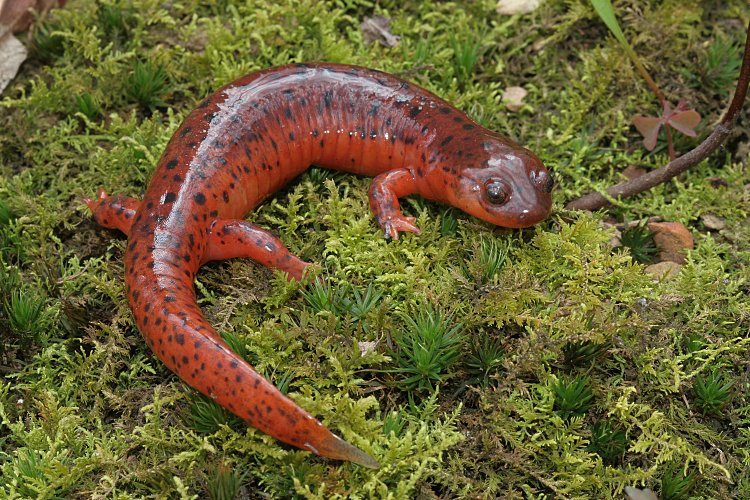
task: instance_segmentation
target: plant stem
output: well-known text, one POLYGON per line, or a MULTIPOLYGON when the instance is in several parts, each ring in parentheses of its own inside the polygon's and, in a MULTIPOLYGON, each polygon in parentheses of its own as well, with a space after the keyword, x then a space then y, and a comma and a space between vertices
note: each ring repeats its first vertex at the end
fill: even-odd
POLYGON ((594 210, 607 206, 610 202, 607 197, 616 199, 629 197, 665 182, 704 160, 713 152, 722 145, 731 132, 744 103, 750 81, 750 23, 747 29, 745 46, 740 74, 734 95, 727 111, 717 126, 704 141, 691 151, 671 161, 663 167, 645 174, 630 181, 612 186, 606 190, 607 198, 600 192, 590 193, 568 203, 565 208, 571 210, 579 209, 584 210, 594 210))

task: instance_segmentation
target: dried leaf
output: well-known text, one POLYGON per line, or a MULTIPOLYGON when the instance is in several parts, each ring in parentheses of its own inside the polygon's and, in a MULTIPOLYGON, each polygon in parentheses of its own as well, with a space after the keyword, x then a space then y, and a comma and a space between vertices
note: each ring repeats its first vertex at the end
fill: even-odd
POLYGON ((523 99, 528 93, 524 88, 516 86, 512 86, 505 89, 503 93, 502 99, 506 106, 508 110, 515 112, 519 111, 523 106, 523 99))
POLYGON ((0 24, 9 28, 11 32, 15 33, 25 31, 30 26, 34 19, 34 12, 43 13, 57 6, 63 7, 66 0, 0 0, 0 24))
POLYGON ((651 490, 647 488, 642 490, 638 488, 628 486, 625 488, 625 492, 629 499, 630 500, 659 500, 658 496, 651 490))
POLYGON ((8 29, 0 25, 0 94, 4 90, 17 73, 20 66, 25 60, 27 56, 27 51, 24 45, 9 32, 8 29))
POLYGON ((397 45, 400 40, 400 36, 393 35, 390 31, 390 26, 391 20, 383 16, 372 16, 365 19, 361 24, 361 28, 365 42, 369 44, 376 41, 387 47, 393 47, 397 45))
POLYGON ((691 232, 682 224, 678 222, 652 222, 647 225, 648 229, 654 233, 653 239, 655 244, 659 250, 659 259, 662 261, 672 261, 681 264, 685 262, 685 250, 694 248, 694 240, 691 232))
POLYGON ((541 0, 499 0, 496 9, 496 13, 503 15, 509 15, 530 13, 539 7, 541 0))

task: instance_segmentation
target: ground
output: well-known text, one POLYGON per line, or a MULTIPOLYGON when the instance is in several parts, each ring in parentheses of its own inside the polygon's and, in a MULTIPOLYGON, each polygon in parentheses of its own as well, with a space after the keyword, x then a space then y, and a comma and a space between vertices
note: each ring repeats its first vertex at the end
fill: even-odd
MULTIPOLYGON (((646 151, 631 121, 635 114, 657 115, 658 102, 587 1, 550 0, 528 15, 499 16, 494 2, 247 1, 73 0, 39 21, 28 42, 32 53, 0 101, 0 354, 0 491, 5 498, 165 497, 622 498, 625 486, 648 487, 666 498, 750 498, 750 297, 750 173, 747 168, 749 115, 745 111, 725 148, 675 180, 597 213, 565 211, 565 203, 586 192, 616 183, 629 165, 653 170, 668 161, 663 135, 653 152, 646 151), (166 143, 183 118, 210 91, 250 71, 310 59, 359 64, 397 74, 444 97, 482 124, 529 146, 556 173, 555 208, 549 220, 527 230, 503 230, 417 197, 403 201, 424 232, 388 244, 368 212, 366 179, 313 169, 248 217, 280 236, 295 253, 318 264, 328 286, 287 283, 283 276, 246 261, 217 262, 203 268, 195 285, 203 311, 227 340, 275 384, 337 432, 381 461, 378 471, 318 458, 254 431, 194 393, 152 355, 134 325, 123 290, 124 236, 95 226, 81 200, 99 188, 140 197, 166 143), (647 232, 630 233, 629 247, 612 246, 612 225, 653 217, 683 223, 696 242, 675 278, 658 280, 643 270, 654 257, 647 232), (390 30, 401 39, 394 47, 366 43, 359 24, 374 13, 392 19, 390 30), (529 91, 519 112, 508 111, 500 96, 511 85, 529 91)), ((744 1, 624 1, 613 6, 626 36, 672 104, 684 98, 703 116, 696 140, 676 134, 676 151, 685 153, 710 132, 732 94, 750 9, 744 1)))

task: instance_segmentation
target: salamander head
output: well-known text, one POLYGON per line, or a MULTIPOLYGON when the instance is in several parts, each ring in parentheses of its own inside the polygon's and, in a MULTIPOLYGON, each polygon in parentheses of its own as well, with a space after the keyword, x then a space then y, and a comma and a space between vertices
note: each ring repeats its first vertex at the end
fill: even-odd
POLYGON ((511 228, 522 228, 531 226, 544 219, 550 214, 552 204, 551 191, 554 183, 552 177, 538 157, 528 150, 511 144, 499 137, 481 143, 484 160, 481 167, 457 169, 456 187, 449 194, 448 202, 465 212, 496 225, 511 228))

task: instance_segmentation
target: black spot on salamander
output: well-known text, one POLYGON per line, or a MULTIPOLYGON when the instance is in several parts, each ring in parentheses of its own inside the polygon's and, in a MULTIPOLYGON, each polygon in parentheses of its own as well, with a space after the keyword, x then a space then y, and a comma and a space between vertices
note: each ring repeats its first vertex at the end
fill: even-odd
POLYGON ((245 172, 243 173, 249 174, 251 170, 250 170, 249 166, 243 164, 242 169, 245 172))
POLYGON ((135 302, 138 302, 139 298, 139 294, 140 295, 138 290, 134 290, 132 293, 132 296, 135 302))
POLYGON ((218 211, 216 210, 212 210, 209 214, 209 216, 213 217, 217 217, 218 215, 218 211))
POLYGON ((172 192, 168 192, 164 195, 163 202, 164 204, 171 203, 173 203, 176 199, 176 194, 172 192))
POLYGON ((216 158, 217 163, 218 163, 223 166, 227 164, 227 160, 226 159, 222 157, 217 157, 219 158, 216 158))
POLYGON ((332 103, 333 96, 333 92, 330 90, 326 90, 324 93, 324 104, 326 108, 330 108, 332 103))
POLYGON ((172 295, 166 295, 164 299, 164 301, 168 303, 171 302, 175 302, 176 298, 172 295))
POLYGON ((166 168, 171 170, 172 169, 176 168, 176 167, 178 163, 177 159, 173 159, 166 163, 166 168))
POLYGON ((177 182, 181 182, 183 180, 181 176, 179 174, 175 174, 173 177, 173 181, 177 182))
POLYGON ((194 201, 200 205, 204 205, 206 201, 206 199, 205 195, 201 192, 194 194, 194 201))
POLYGON ((288 107, 287 106, 284 110, 284 115, 285 113, 286 118, 291 119, 292 117, 292 112, 290 108, 288 107))
POLYGON ((295 139, 295 135, 292 131, 291 133, 290 131, 289 136, 290 141, 294 141, 295 139))
POLYGON ((322 148, 324 148, 325 144, 325 142, 322 138, 319 142, 319 146, 322 148))
POLYGON ((189 364, 189 358, 185 355, 183 355, 182 360, 183 365, 185 365, 189 364))
POLYGON ((413 137, 405 137, 404 140, 404 144, 409 145, 414 144, 415 142, 415 138, 413 137))
POLYGON ((217 139, 212 142, 212 146, 215 148, 220 149, 224 149, 226 146, 226 144, 220 140, 217 139))
POLYGON ((144 311, 147 312, 149 312, 151 308, 151 304, 150 303, 146 303, 144 307, 144 311))
POLYGON ((378 114, 381 103, 376 101, 372 105, 368 113, 369 116, 375 116, 378 114))
POLYGON ((209 123, 213 120, 216 115, 216 113, 208 113, 204 115, 204 120, 208 123, 209 123))
POLYGON ((184 345, 185 339, 185 338, 184 334, 180 333, 176 334, 175 335, 175 342, 180 345, 184 345))
POLYGON ((274 141, 276 140, 271 139, 271 144, 272 146, 275 151, 278 151, 278 147, 276 142, 274 141))
POLYGON ((371 139, 376 139, 377 137, 377 132, 375 131, 371 131, 370 136, 371 139))
POLYGON ((429 127, 426 125, 424 125, 421 130, 421 134, 424 135, 429 131, 429 127))
POLYGON ((412 107, 409 112, 409 116, 412 118, 415 118, 421 113, 422 109, 421 107, 417 106, 413 107, 412 107))
POLYGON ((311 133, 312 137, 318 137, 319 133, 318 129, 313 129, 311 133))
POLYGON ((463 119, 459 116, 455 116, 457 117, 454 117, 453 121, 457 123, 462 123, 463 121, 463 119))
POLYGON ((444 146, 451 142, 453 140, 453 136, 451 135, 447 137, 442 141, 441 140, 440 146, 444 146))
POLYGON ((307 104, 307 102, 305 98, 306 97, 300 96, 299 101, 300 106, 305 107, 307 104))
POLYGON ((461 127, 465 130, 471 130, 475 128, 475 126, 467 123, 468 124, 465 124, 461 127))
POLYGON ((426 162, 426 157, 424 152, 422 152, 421 155, 421 160, 422 162, 426 162))
POLYGON ((157 318, 155 322, 155 323, 157 326, 161 325, 162 321, 162 319, 161 318, 157 318))
POLYGON ((294 91, 290 89, 286 89, 282 91, 282 94, 287 98, 285 99, 292 100, 294 97, 294 91))
POLYGON ((392 122, 392 118, 391 117, 387 117, 389 118, 386 118, 385 123, 386 126, 391 126, 392 122))
POLYGON ((229 196, 227 191, 223 191, 223 194, 222 194, 224 202, 227 203, 229 203, 229 196))
POLYGON ((191 149, 195 149, 198 145, 198 143, 196 142, 191 142, 187 144, 187 147, 191 149))
POLYGON ((440 108, 440 112, 444 114, 450 114, 451 112, 451 108, 446 106, 444 106, 440 108))

